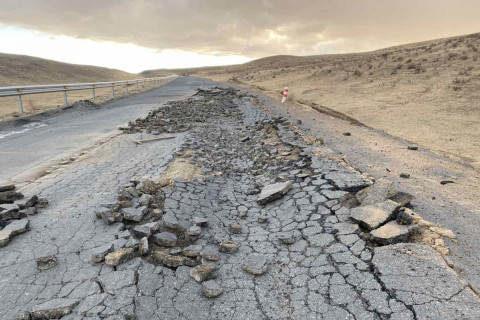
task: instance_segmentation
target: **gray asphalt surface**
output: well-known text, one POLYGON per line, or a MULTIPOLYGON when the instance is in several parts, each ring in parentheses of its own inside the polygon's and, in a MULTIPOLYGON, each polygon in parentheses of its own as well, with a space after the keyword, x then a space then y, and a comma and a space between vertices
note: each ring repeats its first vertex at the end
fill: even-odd
POLYGON ((15 182, 15 183, 24 182, 34 177, 45 168, 51 165, 60 159, 67 157, 75 152, 91 146, 95 143, 112 134, 118 133, 117 127, 126 124, 130 121, 145 115, 151 110, 170 100, 175 100, 192 94, 196 88, 207 86, 213 82, 187 77, 178 79, 166 85, 138 95, 133 95, 106 103, 99 109, 68 109, 56 115, 50 117, 35 116, 28 119, 18 121, 13 125, 0 124, 0 133, 4 135, 24 130, 25 126, 33 123, 39 126, 25 132, 10 134, 0 140, 0 183, 15 182))
MULTIPOLYGON (((349 222, 349 210, 337 203, 345 191, 333 191, 335 185, 360 178, 359 172, 323 157, 313 157, 308 169, 313 171, 306 177, 294 170, 308 165, 303 161, 288 165, 272 156, 287 146, 308 152, 309 148, 291 130, 288 123, 276 131, 280 138, 274 146, 267 143, 271 131, 259 128, 255 124, 271 121, 271 116, 256 107, 246 98, 234 98, 235 103, 210 96, 202 100, 219 108, 228 106, 228 112, 215 114, 203 124, 183 133, 175 132, 175 139, 140 145, 132 143, 140 134, 116 136, 92 147, 92 141, 113 134, 118 126, 130 121, 169 100, 190 94, 199 86, 208 87, 216 83, 192 78, 182 78, 164 87, 135 97, 112 103, 99 110, 69 111, 48 123, 47 127, 32 130, 23 139, 39 149, 59 144, 40 131, 51 125, 53 137, 67 136, 64 148, 45 155, 41 166, 54 156, 61 157, 82 148, 88 149, 85 155, 24 187, 25 194, 38 194, 50 200, 49 206, 30 218, 31 231, 17 236, 5 247, 0 249, 0 319, 12 319, 19 312, 64 309, 72 312, 65 319, 360 319, 479 319, 480 304, 476 295, 431 248, 412 244, 401 244, 391 247, 370 248, 360 237, 357 226, 349 222), (92 254, 105 245, 114 244, 115 249, 128 246, 132 238, 122 222, 108 225, 95 217, 94 210, 103 204, 116 202, 118 188, 126 185, 132 177, 156 178, 162 175, 168 162, 181 154, 183 147, 197 152, 191 161, 217 174, 210 177, 180 182, 164 190, 163 220, 167 216, 189 223, 193 215, 209 219, 209 224, 195 244, 202 250, 214 248, 222 241, 235 241, 240 246, 235 254, 221 253, 215 264, 218 270, 216 282, 225 292, 217 298, 205 298, 201 292, 201 285, 190 277, 191 267, 185 265, 174 269, 137 257, 114 268, 101 263, 91 263, 92 254), (269 183, 282 172, 293 182, 292 189, 282 198, 263 206, 257 204, 257 195, 248 192, 264 179, 269 183), (268 267, 264 275, 256 276, 245 272, 243 265, 251 260, 253 252, 264 259, 268 267), (41 272, 35 268, 35 259, 50 254, 57 255, 59 265, 41 272), (295 243, 287 246, 278 239, 286 234, 294 235, 295 243), (80 130, 74 117, 83 120, 95 134, 80 130), (241 223, 242 232, 233 234, 227 227, 234 222, 241 223), (268 216, 268 223, 259 224, 258 215, 268 216), (118 116, 119 111, 131 111, 130 118, 118 116), (248 213, 243 219, 237 218, 240 211, 248 213), (68 129, 85 138, 80 141, 68 129), (243 135, 251 136, 249 141, 241 142, 243 135), (328 179, 331 172, 342 178, 328 179), (167 93, 170 86, 177 94, 167 93), (265 173, 257 176, 259 170, 265 173)), ((3 164, 2 170, 9 170, 15 178, 23 167, 13 165, 14 171, 3 164)), ((30 160, 24 167, 35 168, 40 164, 30 160)))

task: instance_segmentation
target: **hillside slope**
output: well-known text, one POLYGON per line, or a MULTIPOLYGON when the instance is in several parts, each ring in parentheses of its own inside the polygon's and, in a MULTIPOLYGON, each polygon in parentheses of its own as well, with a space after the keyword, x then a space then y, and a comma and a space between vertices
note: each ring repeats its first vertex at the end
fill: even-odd
MULTIPOLYGON (((312 56, 307 57, 277 56, 260 59, 241 65, 196 69, 186 69, 180 71, 216 80, 238 82, 279 94, 284 86, 288 86, 290 90, 289 101, 296 100, 310 105, 314 104, 327 107, 356 119, 369 126, 411 141, 433 150, 480 167, 480 33, 469 35, 398 46, 365 53, 312 56)), ((149 75, 154 75, 155 71, 150 71, 149 75)))
POLYGON ((70 64, 22 55, 17 55, 0 53, 0 86, 12 86, 17 85, 40 84, 70 83, 81 82, 90 82, 135 79, 138 75, 117 70, 92 66, 70 64))

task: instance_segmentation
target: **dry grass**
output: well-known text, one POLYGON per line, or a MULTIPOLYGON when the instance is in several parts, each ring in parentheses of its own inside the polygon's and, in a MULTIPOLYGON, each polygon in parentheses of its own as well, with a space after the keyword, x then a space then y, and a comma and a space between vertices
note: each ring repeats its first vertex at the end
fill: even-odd
MULTIPOLYGON (((221 81, 239 82, 249 86, 278 93, 278 99, 284 86, 289 86, 289 101, 296 100, 306 103, 316 103, 347 115, 369 126, 406 139, 433 150, 470 163, 476 167, 480 167, 480 69, 479 62, 480 34, 463 36, 393 47, 366 53, 302 57, 288 56, 277 56, 260 59, 242 65, 180 70, 190 74, 221 81)), ((155 71, 150 71, 148 75, 155 75, 155 71)))

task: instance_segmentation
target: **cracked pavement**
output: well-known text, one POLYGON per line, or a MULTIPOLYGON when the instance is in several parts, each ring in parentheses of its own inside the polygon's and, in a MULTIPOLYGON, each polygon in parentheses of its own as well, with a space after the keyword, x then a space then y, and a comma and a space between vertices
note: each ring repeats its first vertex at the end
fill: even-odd
POLYGON ((456 274, 432 248, 413 243, 403 243, 375 248, 363 239, 357 225, 351 222, 347 196, 367 186, 368 182, 362 174, 346 164, 318 154, 325 147, 313 143, 295 131, 292 125, 253 105, 248 95, 231 90, 202 91, 186 102, 175 105, 182 123, 195 123, 184 132, 174 132, 175 138, 136 146, 131 140, 141 137, 139 133, 119 135, 95 147, 75 162, 42 178, 27 191, 49 199, 50 205, 31 218, 31 231, 16 237, 8 246, 0 249, 0 318, 12 319, 21 312, 61 306, 70 310, 62 319, 360 319, 480 319, 480 304, 477 296, 456 274), (108 225, 95 217, 94 211, 103 204, 116 202, 119 188, 125 187, 133 177, 144 177, 154 180, 161 178, 170 160, 181 157, 202 169, 203 175, 187 180, 179 179, 161 190, 163 218, 173 217, 187 229, 194 217, 208 219, 208 224, 197 239, 184 245, 196 245, 200 251, 218 253, 220 259, 207 262, 216 266, 215 282, 224 290, 217 298, 205 298, 199 283, 190 276, 191 266, 167 267, 149 258, 136 257, 116 267, 91 262, 92 254, 97 248, 114 243, 122 248, 131 237, 127 229, 133 225, 118 222, 108 225), (283 197, 263 205, 257 204, 258 193, 264 185, 289 180, 293 185, 283 197), (253 254, 266 258, 266 272, 260 275, 249 274, 242 268, 253 254), (50 254, 57 255, 58 265, 51 269, 39 272, 35 267, 35 259, 50 254), (219 252, 219 244, 228 241, 239 244, 235 253, 219 252), (196 113, 185 113, 181 107, 186 105, 195 107, 196 113), (232 233, 231 224, 240 224, 241 230, 232 233), (293 243, 285 245, 284 237, 291 237, 293 243))

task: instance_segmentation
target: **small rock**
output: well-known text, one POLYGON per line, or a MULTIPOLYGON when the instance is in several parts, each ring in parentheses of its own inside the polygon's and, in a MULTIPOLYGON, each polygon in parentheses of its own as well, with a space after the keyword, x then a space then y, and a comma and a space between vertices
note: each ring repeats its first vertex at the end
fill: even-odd
POLYGON ((408 146, 408 150, 418 150, 418 147, 414 146, 408 146))
POLYGON ((397 223, 401 225, 410 225, 413 223, 413 219, 411 215, 408 214, 403 211, 399 211, 397 214, 396 219, 397 223))
POLYGON ((146 237, 148 238, 154 233, 158 231, 161 225, 157 222, 152 222, 150 223, 145 224, 141 225, 138 225, 131 229, 132 233, 135 237, 140 238, 146 237))
POLYGON ((155 234, 152 238, 152 240, 155 244, 166 247, 173 247, 175 246, 177 241, 177 237, 175 234, 168 232, 162 232, 158 234, 155 234))
POLYGON ((1 185, 0 188, 0 192, 10 191, 15 189, 16 188, 15 185, 1 185))
POLYGON ((236 223, 232 223, 231 225, 230 223, 229 229, 231 233, 236 234, 240 234, 242 231, 242 226, 240 224, 236 223))
POLYGON ((203 227, 207 227, 208 225, 208 219, 200 217, 193 217, 193 222, 196 226, 203 227))
POLYGON ((363 206, 351 209, 350 214, 351 212, 351 219, 357 223, 362 227, 368 230, 376 229, 378 227, 382 224, 389 220, 391 216, 391 212, 388 212, 382 209, 376 207, 372 205, 363 206))
POLYGON ((23 194, 13 191, 3 191, 5 192, 0 192, 0 204, 11 203, 12 203, 16 200, 19 200, 24 198, 23 194))
POLYGON ((190 276, 195 280, 200 283, 206 280, 208 280, 214 277, 215 269, 216 269, 215 265, 211 264, 203 264, 195 267, 190 270, 190 276))
POLYGON ((214 280, 210 280, 202 283, 202 287, 201 289, 203 294, 208 298, 212 298, 217 297, 223 293, 223 290, 221 286, 217 284, 214 280))
POLYGON ((182 256, 166 255, 162 258, 161 262, 166 266, 172 268, 176 268, 184 265, 186 260, 186 258, 182 256))
POLYGON ((451 180, 442 180, 440 183, 441 185, 452 184, 455 182, 451 180))
POLYGON ((43 198, 39 198, 35 206, 38 208, 43 208, 47 207, 49 202, 48 201, 47 199, 43 198))
POLYGON ((396 221, 392 221, 371 232, 372 240, 378 243, 383 245, 387 245, 402 242, 406 242, 413 227, 409 226, 399 225, 396 221))
POLYGON ((144 237, 140 239, 140 245, 139 250, 141 255, 144 256, 148 255, 149 253, 149 245, 148 238, 146 237, 144 237))
POLYGON ((137 208, 125 208, 121 209, 121 213, 123 214, 123 219, 136 222, 140 222, 148 211, 148 209, 145 205, 141 207, 137 208))
POLYGON ((264 274, 267 270, 268 266, 266 257, 263 255, 257 253, 253 253, 248 256, 245 261, 242 265, 242 268, 247 272, 256 276, 264 274))
POLYGON ((238 217, 242 219, 245 219, 247 215, 247 212, 246 211, 242 211, 238 213, 238 217))
POLYGON ((102 219, 105 223, 109 225, 116 222, 120 222, 123 220, 123 216, 122 213, 116 211, 112 211, 112 209, 107 209, 109 210, 102 210, 100 213, 100 215, 102 219))
POLYGON ((260 223, 264 223, 268 222, 268 216, 266 215, 260 215, 262 216, 258 216, 258 222, 260 223))
POLYGON ((114 245, 113 243, 111 244, 105 245, 94 249, 93 252, 92 256, 91 261, 95 263, 100 263, 98 262, 104 261, 106 255, 114 251, 114 245))
POLYGON ((283 244, 290 245, 296 242, 297 241, 297 237, 292 233, 284 233, 279 236, 279 239, 283 244))
POLYGON ((32 320, 59 319, 70 314, 75 307, 79 302, 79 300, 72 299, 66 298, 59 298, 57 299, 53 299, 33 307, 30 312, 31 318, 32 320))
POLYGON ((291 181, 286 181, 288 182, 277 183, 265 186, 262 190, 257 201, 258 204, 262 205, 280 198, 284 195, 291 189, 292 185, 291 181))
POLYGON ((238 248, 238 244, 232 241, 225 241, 227 242, 222 242, 220 245, 220 251, 231 254, 236 252, 238 248))
POLYGON ((206 249, 201 252, 201 254, 202 258, 212 261, 218 261, 220 258, 220 254, 217 250, 213 249, 206 249))
POLYGON ((163 216, 162 220, 165 227, 173 230, 177 230, 180 229, 180 226, 178 221, 176 217, 171 214, 167 214, 163 216))
POLYGON ((191 258, 195 258, 199 256, 201 256, 202 247, 198 245, 192 245, 185 247, 183 250, 183 255, 184 255, 191 258))
POLYGON ((410 174, 406 173, 401 173, 400 176, 402 178, 409 179, 410 178, 410 174))
POLYGON ((154 194, 159 190, 159 186, 154 182, 150 180, 144 180, 140 182, 140 188, 142 192, 153 195, 154 194))
POLYGON ((139 198, 138 202, 139 206, 146 206, 148 207, 151 203, 153 201, 153 197, 149 194, 144 194, 139 198))
POLYGON ((349 132, 344 132, 343 135, 346 136, 351 136, 351 133, 349 132))
POLYGON ((48 255, 50 256, 41 257, 37 259, 36 260, 36 265, 39 270, 47 270, 57 265, 58 263, 57 257, 54 255, 48 255))
POLYGON ((187 230, 186 234, 191 237, 199 236, 201 233, 201 228, 198 226, 192 226, 187 230))
POLYGON ((433 226, 432 225, 429 229, 434 232, 438 234, 443 237, 445 237, 451 239, 455 239, 456 237, 452 230, 447 229, 445 228, 433 226))
POLYGON ((20 200, 16 200, 14 203, 18 205, 20 208, 21 209, 26 209, 35 206, 38 201, 38 197, 39 196, 35 195, 31 197, 27 199, 27 198, 22 199, 20 200))
POLYGON ((433 223, 422 219, 421 219, 417 221, 417 224, 421 227, 425 227, 427 228, 433 226, 433 223))
POLYGON ((250 140, 250 137, 248 136, 244 136, 246 137, 241 138, 240 142, 245 142, 250 140))
POLYGON ((414 196, 408 193, 404 192, 396 192, 396 193, 389 197, 388 199, 393 201, 397 203, 401 206, 405 206, 411 202, 414 198, 414 196))
POLYGON ((1 230, 0 233, 0 247, 3 247, 7 245, 11 239, 12 237, 12 231, 10 230, 1 230))
POLYGON ((134 248, 130 247, 131 248, 121 248, 110 253, 105 256, 105 264, 109 266, 118 266, 118 265, 127 261, 135 257, 136 253, 134 248))
POLYGON ((5 227, 2 231, 8 231, 8 230, 12 231, 12 234, 10 235, 14 236, 25 232, 28 230, 29 230, 29 225, 30 221, 27 219, 22 219, 20 220, 15 220, 13 221, 5 227))
POLYGON ((296 121, 297 125, 301 125, 302 124, 302 120, 299 119, 296 121))

